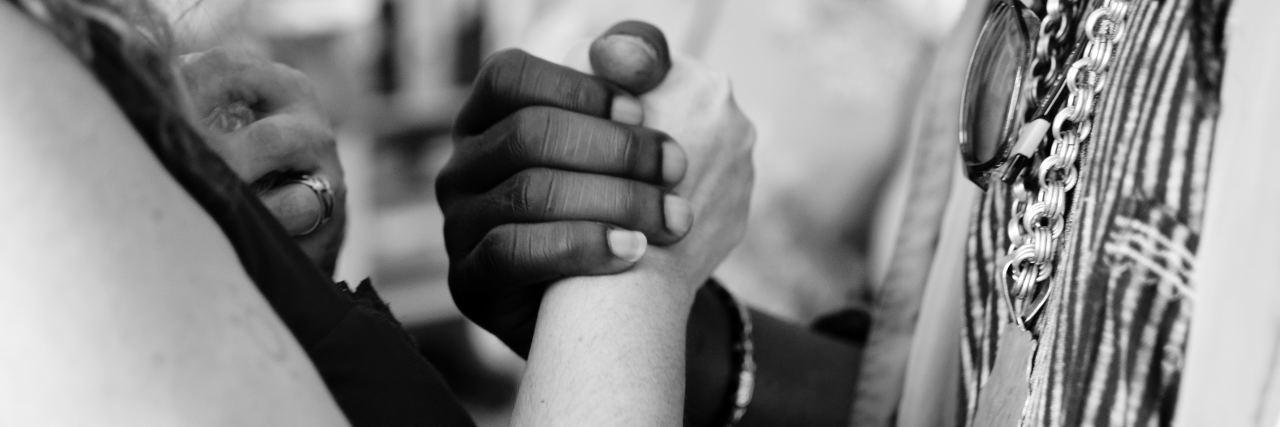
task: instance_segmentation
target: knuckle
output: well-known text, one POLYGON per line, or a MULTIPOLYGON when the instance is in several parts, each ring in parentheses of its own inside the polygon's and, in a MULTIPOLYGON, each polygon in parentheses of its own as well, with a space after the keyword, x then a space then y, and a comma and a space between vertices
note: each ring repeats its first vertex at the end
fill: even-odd
POLYGON ((504 265, 504 257, 510 257, 514 249, 518 247, 517 238, 513 232, 514 224, 502 224, 488 231, 476 244, 469 256, 472 267, 477 272, 495 271, 504 265))
POLYGON ((529 58, 529 54, 519 49, 506 49, 493 54, 486 60, 479 73, 477 80, 477 87, 491 91, 499 91, 514 84, 519 79, 519 72, 525 65, 529 58))
POLYGON ((565 93, 565 98, 570 106, 575 109, 585 109, 599 102, 598 92, 587 86, 590 80, 583 78, 573 78, 573 76, 565 75, 557 78, 555 82, 555 87, 559 88, 561 93, 565 93))
POLYGON ((507 154, 518 164, 527 164, 536 163, 546 152, 547 145, 552 144, 549 134, 551 127, 549 123, 551 119, 550 110, 542 107, 529 107, 517 111, 512 117, 514 131, 510 132, 504 143, 507 154))
POLYGON ((549 211, 552 203, 555 180, 552 174, 547 170, 539 168, 522 170, 512 176, 505 185, 503 199, 507 208, 516 213, 527 214, 549 211))
POLYGON ((300 126, 299 138, 305 141, 306 144, 313 146, 322 150, 326 153, 331 153, 336 150, 337 138, 334 130, 328 122, 319 116, 304 118, 300 126))
MULTIPOLYGON (((578 254, 574 230, 574 226, 554 227, 552 233, 535 236, 530 236, 530 247, 535 249, 532 258, 536 260, 550 261, 575 258, 578 254)), ((534 234, 533 230, 528 230, 529 234, 534 234)))
POLYGON ((515 224, 501 224, 488 231, 477 244, 474 252, 478 255, 491 258, 496 258, 500 255, 506 253, 518 243, 519 235, 514 232, 516 228, 515 224))
POLYGON ((285 144, 284 130, 282 124, 277 120, 272 120, 268 119, 258 121, 254 123, 247 128, 247 138, 251 141, 253 145, 268 149, 278 148, 285 144))
POLYGON ((575 224, 566 224, 562 233, 558 233, 561 247, 560 255, 568 259, 585 260, 600 252, 592 249, 594 246, 591 242, 598 242, 604 233, 598 226, 589 224, 573 225, 575 224))
POLYGON ((661 224, 662 206, 661 199, 662 195, 658 190, 647 185, 630 181, 614 194, 617 209, 619 209, 628 226, 639 226, 651 223, 661 224), (653 217, 653 213, 646 209, 647 201, 654 201, 650 206, 657 208, 657 216, 653 217), (649 220, 652 216, 655 220, 649 220))
POLYGON ((315 97, 315 87, 312 81, 306 74, 299 70, 287 65, 279 63, 272 63, 273 72, 277 73, 283 82, 288 85, 300 95, 304 98, 309 100, 315 97))
MULTIPOLYGON (((615 152, 618 154, 618 162, 628 171, 634 173, 639 172, 645 162, 642 156, 643 148, 648 140, 652 139, 639 134, 636 130, 615 130, 611 139, 616 141, 617 147, 615 152)), ((659 153, 662 150, 654 150, 659 153)))

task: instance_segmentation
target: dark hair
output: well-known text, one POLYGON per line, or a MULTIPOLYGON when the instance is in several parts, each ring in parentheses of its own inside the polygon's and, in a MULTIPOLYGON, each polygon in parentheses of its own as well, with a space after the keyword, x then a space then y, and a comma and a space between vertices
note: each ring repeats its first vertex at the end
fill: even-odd
POLYGON ((172 64, 173 53, 172 34, 166 17, 146 0, 9 0, 47 28, 54 35, 85 65, 108 92, 132 125, 151 146, 170 145, 176 142, 201 141, 201 136, 188 119, 185 90, 172 64))

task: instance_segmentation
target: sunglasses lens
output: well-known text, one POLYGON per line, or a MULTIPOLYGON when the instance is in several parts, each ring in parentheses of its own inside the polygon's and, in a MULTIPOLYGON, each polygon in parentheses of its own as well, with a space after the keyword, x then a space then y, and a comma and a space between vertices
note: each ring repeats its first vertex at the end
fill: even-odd
POLYGON ((961 142, 965 160, 972 164, 989 162, 1000 154, 1016 133, 1017 120, 1025 108, 1021 95, 1023 70, 1030 60, 1030 38, 1023 13, 1007 2, 1000 2, 995 6, 983 27, 971 61, 966 83, 961 116, 962 133, 961 142))

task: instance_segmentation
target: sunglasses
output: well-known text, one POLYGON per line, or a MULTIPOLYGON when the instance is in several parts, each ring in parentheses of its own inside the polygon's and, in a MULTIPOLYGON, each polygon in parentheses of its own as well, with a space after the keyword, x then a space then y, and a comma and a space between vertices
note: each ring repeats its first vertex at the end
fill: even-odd
MULTIPOLYGON (((1037 83, 1031 81, 1040 21, 1035 12, 1017 0, 996 1, 982 26, 968 69, 962 95, 959 142, 967 177, 985 191, 997 179, 1011 185, 1030 166, 1041 141, 1052 125, 1049 119, 1063 105, 1067 76, 1052 76, 1039 88, 1037 83)), ((1083 43, 1074 45, 1067 64, 1079 57, 1083 43)))

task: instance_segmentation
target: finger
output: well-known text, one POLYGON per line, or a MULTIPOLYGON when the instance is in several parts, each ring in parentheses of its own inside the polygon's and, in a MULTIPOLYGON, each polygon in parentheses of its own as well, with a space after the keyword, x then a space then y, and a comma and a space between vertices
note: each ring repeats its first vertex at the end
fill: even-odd
POLYGON ((654 185, 673 186, 684 176, 687 163, 683 150, 664 133, 646 128, 628 125, 577 113, 548 107, 530 107, 518 111, 490 128, 480 137, 460 139, 449 165, 441 174, 440 183, 446 187, 489 188, 520 170, 536 167, 600 174, 643 181, 654 185))
POLYGON ((500 283, 505 286, 534 284, 570 276, 609 274, 620 272, 629 268, 642 257, 647 247, 646 237, 642 233, 616 228, 603 223, 583 221, 562 221, 554 222, 518 224, 504 224, 489 231, 468 255, 455 264, 454 272, 463 283, 500 283))
POLYGON ((628 269, 643 255, 646 246, 644 234, 614 228, 595 222, 568 221, 531 224, 507 224, 493 229, 465 256, 454 257, 450 265, 449 284, 454 301, 462 311, 488 328, 497 323, 508 333, 503 334, 504 341, 518 354, 526 355, 534 323, 525 319, 536 319, 538 303, 547 283, 562 277, 619 273, 628 269))
POLYGON ((197 113, 204 118, 217 107, 243 102, 259 112, 273 112, 293 105, 311 102, 315 96, 308 79, 299 71, 243 50, 221 48, 182 56, 178 62, 183 76, 191 93, 197 113))
POLYGON ((260 197, 263 204, 282 225, 290 236, 300 236, 314 230, 317 223, 323 219, 324 208, 321 201, 309 187, 298 183, 289 183, 266 191, 260 197))
POLYGON ((271 173, 312 173, 318 170, 326 159, 336 154, 335 138, 330 128, 315 116, 300 114, 274 115, 258 121, 230 135, 229 150, 239 157, 231 166, 247 182, 254 182, 271 173))
POLYGON ((274 112, 301 105, 312 106, 318 105, 313 87, 309 79, 300 71, 279 63, 270 62, 260 67, 253 68, 244 73, 232 77, 233 87, 240 88, 244 93, 256 96, 256 107, 259 111, 274 112))
POLYGON ((632 124, 639 124, 642 118, 641 106, 637 100, 603 80, 513 49, 499 52, 489 57, 482 68, 474 84, 472 94, 464 104, 455 123, 455 131, 462 135, 477 134, 513 112, 532 106, 545 106, 564 109, 596 117, 617 119, 632 124))
POLYGON ((667 194, 659 187, 631 180, 599 175, 540 168, 521 171, 489 191, 475 196, 461 198, 445 208, 446 220, 457 224, 446 223, 446 239, 450 253, 466 250, 486 232, 499 224, 564 221, 589 221, 606 223, 625 229, 640 231, 653 243, 663 245, 674 243, 687 233, 692 224, 692 211, 687 201, 675 195, 667 194))
POLYGON ((639 21, 624 21, 615 25, 591 43, 589 58, 594 74, 622 87, 633 94, 640 95, 655 87, 662 82, 671 65, 671 58, 666 40, 661 30, 650 24, 639 21))

